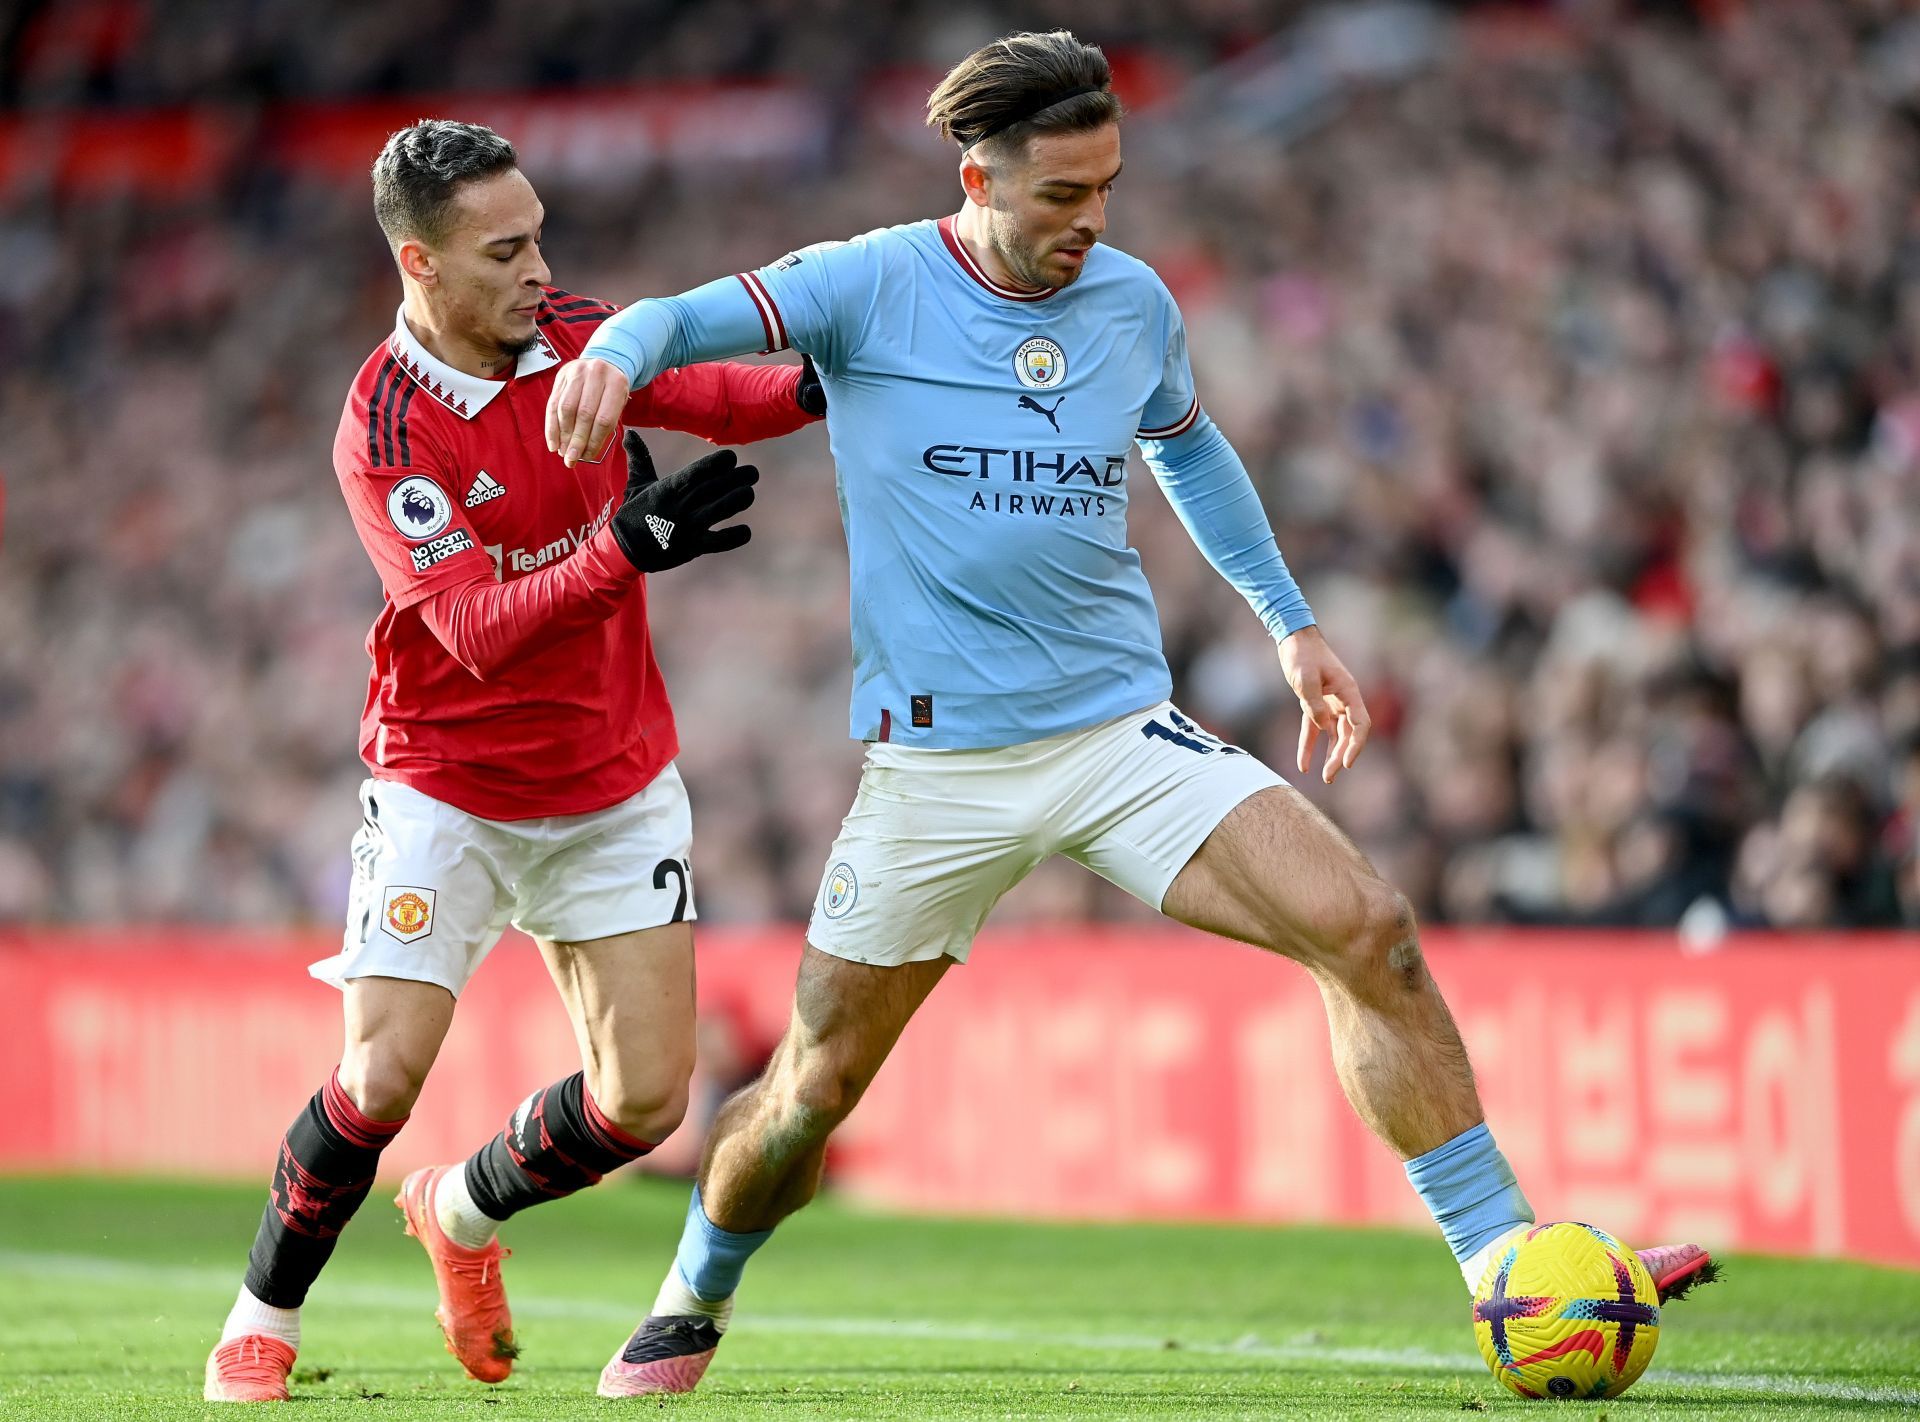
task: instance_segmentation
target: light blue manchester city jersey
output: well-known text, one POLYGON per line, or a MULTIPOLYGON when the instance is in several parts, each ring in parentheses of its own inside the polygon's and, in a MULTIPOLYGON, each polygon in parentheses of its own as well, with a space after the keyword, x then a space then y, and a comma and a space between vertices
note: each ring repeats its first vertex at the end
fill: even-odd
MULTIPOLYGON (((1160 455, 1201 425, 1179 312, 1164 285, 1145 263, 1097 244, 1072 286, 1039 294, 998 287, 975 262, 947 217, 799 250, 760 270, 662 302, 643 302, 624 316, 666 306, 664 325, 628 322, 630 340, 608 325, 586 353, 618 359, 640 380, 669 365, 757 348, 793 348, 813 356, 828 394, 827 422, 850 558, 853 663, 852 735, 933 747, 984 747, 1021 743, 1100 723, 1171 695, 1154 602, 1127 533, 1128 452, 1137 438, 1162 478, 1160 455)), ((1271 554, 1247 593, 1278 634, 1312 621, 1260 515, 1236 556, 1271 554)), ((1229 448, 1239 522, 1253 493, 1229 448)), ((1207 532, 1180 510, 1211 557, 1207 532)))

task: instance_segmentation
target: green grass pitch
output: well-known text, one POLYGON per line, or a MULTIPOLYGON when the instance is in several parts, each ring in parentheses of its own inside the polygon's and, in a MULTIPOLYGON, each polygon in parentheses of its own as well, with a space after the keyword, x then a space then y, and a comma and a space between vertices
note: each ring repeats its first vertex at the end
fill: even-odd
MULTIPOLYGON (((686 1188, 656 1181, 619 1182, 512 1222, 507 1274, 524 1352, 516 1376, 496 1390, 468 1382, 439 1344, 428 1265, 381 1189, 367 1204, 308 1303, 293 1418, 604 1419, 622 1411, 682 1419, 1444 1417, 1553 1407, 1555 1416, 1690 1419, 1920 1415, 1920 1273, 1735 1256, 1726 1280, 1668 1311, 1653 1371, 1627 1396, 1608 1403, 1531 1404, 1509 1397, 1484 1371, 1472 1342, 1465 1294, 1437 1239, 1389 1231, 1034 1225, 868 1216, 827 1200, 789 1223, 751 1267, 738 1318, 700 1392, 690 1398, 613 1402, 592 1395, 598 1370, 650 1301, 680 1226, 686 1188)), ((134 1419, 232 1416, 198 1401, 203 1360, 235 1289, 262 1198, 258 1188, 144 1181, 0 1180, 0 1417, 134 1419)))

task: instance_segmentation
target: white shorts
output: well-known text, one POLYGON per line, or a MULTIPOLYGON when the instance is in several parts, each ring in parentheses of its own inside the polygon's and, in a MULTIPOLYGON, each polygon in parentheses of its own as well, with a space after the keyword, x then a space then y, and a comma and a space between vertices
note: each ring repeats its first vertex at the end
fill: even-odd
POLYGON ((351 978, 378 976, 437 983, 457 996, 510 923, 530 935, 561 942, 583 942, 694 918, 690 805, 678 770, 669 763, 644 790, 617 805, 585 814, 500 822, 476 817, 399 783, 369 779, 360 788, 364 824, 352 839, 353 877, 346 929, 340 954, 310 965, 312 975, 340 987, 351 978))
POLYGON ((948 956, 964 963, 974 938, 995 903, 1051 853, 1064 853, 1158 910, 1174 878, 1221 820, 1248 796, 1285 782, 1255 757, 1217 740, 1167 702, 1090 728, 1008 748, 941 750, 871 743, 856 799, 833 847, 806 934, 810 945, 842 959, 885 966, 948 956))

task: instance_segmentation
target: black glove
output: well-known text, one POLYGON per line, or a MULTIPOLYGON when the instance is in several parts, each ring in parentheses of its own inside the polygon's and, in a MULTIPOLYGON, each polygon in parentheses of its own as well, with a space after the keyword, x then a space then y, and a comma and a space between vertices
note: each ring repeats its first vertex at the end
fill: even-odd
POLYGON ((796 403, 803 412, 816 417, 824 417, 827 411, 826 395, 811 357, 803 355, 802 374, 795 393, 796 403))
POLYGON ((713 526, 746 510, 752 503, 759 470, 753 465, 739 465, 732 449, 715 450, 663 479, 657 478, 650 453, 637 431, 629 429, 622 440, 630 471, 622 502, 610 520, 614 537, 628 560, 642 572, 657 572, 682 565, 702 555, 736 548, 750 541, 750 529, 744 524, 717 529, 713 526))

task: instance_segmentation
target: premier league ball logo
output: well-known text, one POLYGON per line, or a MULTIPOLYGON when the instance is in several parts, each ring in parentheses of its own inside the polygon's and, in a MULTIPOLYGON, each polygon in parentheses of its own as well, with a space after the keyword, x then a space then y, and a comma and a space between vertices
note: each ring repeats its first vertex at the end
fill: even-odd
POLYGON ((1013 364, 1016 376, 1022 385, 1030 389, 1046 390, 1058 387, 1065 378, 1067 367, 1066 357, 1062 348, 1052 340, 1036 336, 1021 342, 1014 355, 1013 364))
POLYGON ((426 540, 443 532, 451 523, 452 503, 448 496, 428 477, 414 475, 401 480, 392 487, 387 498, 387 508, 392 525, 406 538, 416 541, 426 540))

